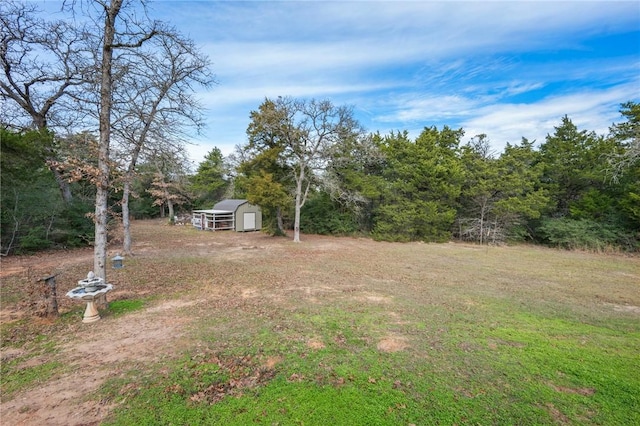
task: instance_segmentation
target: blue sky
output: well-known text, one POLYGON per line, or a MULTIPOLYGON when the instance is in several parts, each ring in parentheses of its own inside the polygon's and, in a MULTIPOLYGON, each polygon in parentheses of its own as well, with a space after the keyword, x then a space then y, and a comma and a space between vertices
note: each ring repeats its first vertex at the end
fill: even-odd
POLYGON ((329 99, 336 105, 351 105, 357 118, 368 131, 408 130, 415 137, 426 126, 465 128, 464 143, 478 133, 486 133, 495 151, 501 151, 506 142, 518 143, 523 136, 541 143, 566 113, 578 127, 604 134, 612 123, 620 121, 619 106, 623 101, 640 101, 640 2, 588 1, 571 2, 553 1, 468 1, 360 1, 340 2, 318 1, 199 1, 157 0, 150 3, 150 17, 168 22, 195 41, 211 59, 218 84, 199 95, 206 108, 207 126, 203 135, 195 137, 189 151, 196 164, 215 145, 228 155, 235 145, 245 143, 250 111, 257 109, 266 97, 289 96, 301 98, 329 99))

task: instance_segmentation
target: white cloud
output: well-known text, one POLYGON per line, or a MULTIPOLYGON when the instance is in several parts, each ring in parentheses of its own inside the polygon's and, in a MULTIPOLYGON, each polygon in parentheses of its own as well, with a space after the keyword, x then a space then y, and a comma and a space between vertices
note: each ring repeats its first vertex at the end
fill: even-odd
POLYGON ((355 2, 158 2, 152 6, 196 40, 211 58, 220 84, 200 97, 209 109, 210 127, 201 143, 203 147, 219 146, 226 155, 239 143, 244 143, 249 113, 267 97, 285 96, 325 98, 354 105, 359 119, 372 131, 392 129, 419 132, 423 126, 448 124, 452 127, 464 127, 468 137, 484 132, 500 150, 506 141, 517 143, 522 136, 541 142, 566 113, 582 128, 604 133, 617 116, 618 104, 638 96, 638 57, 590 56, 585 40, 590 37, 637 31, 640 13, 636 2, 556 2, 491 2, 423 1, 410 2, 373 1, 355 2), (583 52, 578 59, 558 56, 561 51, 583 52))
POLYGON ((539 102, 528 104, 499 104, 487 106, 479 109, 474 117, 463 121, 462 124, 469 138, 481 133, 487 134, 494 147, 501 152, 507 141, 512 144, 520 142, 522 137, 542 143, 547 135, 555 132, 554 127, 560 125, 562 117, 567 115, 578 128, 595 132, 602 135, 607 134, 609 126, 614 122, 622 120, 617 111, 620 104, 629 100, 638 86, 638 81, 628 85, 620 86, 607 90, 591 90, 559 96, 551 96, 539 102))

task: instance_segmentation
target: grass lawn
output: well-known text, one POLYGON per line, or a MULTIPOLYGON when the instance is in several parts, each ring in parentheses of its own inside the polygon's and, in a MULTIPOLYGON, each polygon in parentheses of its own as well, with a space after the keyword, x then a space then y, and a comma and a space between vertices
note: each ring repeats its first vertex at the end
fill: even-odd
MULTIPOLYGON (((103 325, 144 314, 162 301, 189 300, 177 314, 188 319, 183 327, 184 336, 172 356, 144 362, 118 361, 107 379, 89 398, 109 401, 110 414, 102 424, 115 425, 281 425, 584 424, 621 425, 640 424, 640 264, 639 257, 560 251, 528 246, 484 247, 462 244, 381 243, 365 239, 304 236, 301 244, 257 234, 205 233, 182 227, 160 227, 159 222, 137 222, 134 231, 142 253, 126 260, 126 267, 111 274, 116 282, 130 293, 103 315, 103 325)), ((63 330, 50 332, 48 343, 65 334, 63 330)), ((12 374, 11 365, 3 366, 3 374, 12 374)))

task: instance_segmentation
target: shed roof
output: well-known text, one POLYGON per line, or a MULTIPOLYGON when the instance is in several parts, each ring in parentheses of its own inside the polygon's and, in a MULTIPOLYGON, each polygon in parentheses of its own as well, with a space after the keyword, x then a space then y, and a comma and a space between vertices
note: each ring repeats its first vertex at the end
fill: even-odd
POLYGON ((205 209, 201 210, 194 210, 191 212, 196 213, 215 214, 226 214, 233 213, 233 211, 221 210, 208 209, 205 209))
POLYGON ((213 210, 219 210, 235 212, 238 207, 248 202, 248 200, 244 199, 228 199, 221 201, 214 205, 213 210))

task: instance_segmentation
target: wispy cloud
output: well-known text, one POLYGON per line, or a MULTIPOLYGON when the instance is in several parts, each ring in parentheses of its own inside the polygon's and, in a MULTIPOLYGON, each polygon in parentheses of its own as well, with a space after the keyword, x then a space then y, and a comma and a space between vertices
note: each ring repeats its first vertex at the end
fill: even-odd
POLYGON ((622 121, 618 110, 621 102, 627 100, 633 96, 633 91, 639 88, 640 80, 629 84, 605 90, 585 90, 581 92, 558 96, 550 96, 533 104, 497 104, 484 107, 478 110, 476 115, 472 118, 465 120, 461 123, 469 137, 482 133, 488 135, 494 147, 502 149, 507 142, 518 143, 522 137, 542 143, 548 134, 554 134, 554 128, 561 124, 562 117, 566 115, 581 129, 595 132, 601 135, 606 135, 612 123, 622 121))
POLYGON ((640 9, 635 1, 500 1, 494 2, 472 1, 363 1, 341 2, 307 1, 264 2, 161 1, 152 3, 153 16, 170 21, 197 41, 211 58, 220 84, 200 97, 207 106, 210 125, 207 137, 199 140, 202 147, 217 145, 227 154, 244 139, 250 111, 256 109, 265 97, 287 96, 325 98, 355 106, 356 115, 370 131, 407 130, 415 132, 429 125, 464 127, 468 136, 485 132, 499 149, 508 141, 517 143, 522 136, 542 141, 566 113, 582 128, 604 133, 612 122, 618 120, 618 103, 640 98, 640 9))

